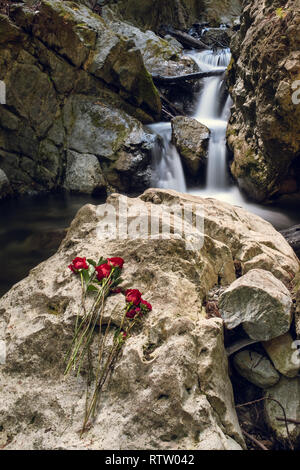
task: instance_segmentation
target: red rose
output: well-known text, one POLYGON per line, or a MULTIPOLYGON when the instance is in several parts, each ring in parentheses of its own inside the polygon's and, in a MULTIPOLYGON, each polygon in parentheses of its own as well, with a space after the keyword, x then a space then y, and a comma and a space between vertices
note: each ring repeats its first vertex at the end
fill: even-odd
POLYGON ((141 309, 139 308, 134 308, 130 310, 129 310, 126 315, 127 318, 133 319, 136 315, 140 315, 141 313, 141 309))
POLYGON ((126 317, 132 319, 135 317, 136 313, 135 309, 133 309, 129 310, 126 314, 126 317))
POLYGON ((85 256, 84 258, 77 257, 73 259, 72 264, 71 264, 68 266, 71 271, 75 273, 76 273, 81 269, 89 269, 89 267, 86 261, 86 260, 85 256))
POLYGON ((113 266, 118 267, 122 269, 124 263, 124 259, 119 257, 114 257, 110 258, 107 258, 108 265, 109 264, 113 266))
POLYGON ((139 304, 141 300, 142 293, 137 289, 128 289, 126 292, 126 300, 129 304, 131 302, 135 305, 139 305, 139 304))
POLYGON ((105 263, 99 266, 95 267, 96 273, 97 271, 97 278, 100 282, 103 279, 108 277, 110 273, 112 268, 110 264, 105 263))
POLYGON ((152 305, 148 302, 142 299, 141 298, 141 302, 140 303, 146 307, 148 311, 151 311, 152 309, 152 305))

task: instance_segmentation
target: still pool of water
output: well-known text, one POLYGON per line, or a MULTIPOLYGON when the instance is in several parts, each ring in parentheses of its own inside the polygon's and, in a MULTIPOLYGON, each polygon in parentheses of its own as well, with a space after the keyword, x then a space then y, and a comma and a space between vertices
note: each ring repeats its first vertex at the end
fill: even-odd
POLYGON ((101 204, 103 199, 79 195, 70 195, 63 193, 22 197, 24 198, 8 200, 0 203, 0 297, 14 284, 27 276, 32 268, 55 253, 65 233, 65 229, 69 226, 79 208, 88 203, 95 204, 101 204))

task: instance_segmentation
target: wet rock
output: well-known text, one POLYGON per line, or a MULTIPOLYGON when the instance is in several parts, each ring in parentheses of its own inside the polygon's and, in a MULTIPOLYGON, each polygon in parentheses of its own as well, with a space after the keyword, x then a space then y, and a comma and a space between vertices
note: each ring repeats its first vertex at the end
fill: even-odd
POLYGON ((12 193, 12 192, 9 181, 6 175, 3 170, 0 169, 0 199, 3 198, 4 198, 12 193))
POLYGON ((258 0, 245 3, 240 30, 234 37, 231 43, 233 57, 228 72, 230 91, 234 103, 227 134, 229 145, 235 155, 231 169, 233 175, 241 186, 252 199, 260 201, 282 196, 283 192, 296 194, 300 186, 298 157, 300 149, 300 106, 293 102, 299 93, 295 87, 300 63, 300 36, 299 32, 300 18, 300 5, 290 0, 278 12, 273 4, 264 5, 258 0))
POLYGON ((136 47, 140 50, 146 67, 149 72, 153 74, 158 74, 166 76, 171 76, 191 73, 197 69, 194 61, 190 57, 183 55, 182 46, 177 41, 170 36, 173 41, 167 41, 166 38, 163 39, 150 30, 144 32, 128 23, 119 21, 114 17, 109 21, 107 17, 112 18, 107 11, 103 18, 107 19, 109 27, 116 33, 121 35, 128 39, 133 41, 136 47))
MULTIPOLYGON (((159 95, 146 68, 140 51, 136 49, 134 42, 112 31, 101 17, 82 4, 55 0, 41 0, 34 10, 28 3, 12 4, 10 17, 0 16, 0 57, 1 69, 0 80, 5 81, 7 94, 7 106, 0 106, 0 169, 5 172, 14 194, 50 190, 65 186, 64 178, 68 151, 94 155, 108 172, 112 174, 111 164, 118 160, 120 150, 124 151, 134 159, 138 153, 148 162, 148 139, 144 139, 141 124, 130 116, 147 123, 159 118, 161 107, 159 95), (71 104, 81 102, 91 106, 89 114, 86 109, 82 116, 72 116, 73 122, 69 120, 71 104), (125 130, 137 128, 134 136, 125 130), (147 140, 147 149, 143 148, 142 140, 147 140), (105 142, 102 146, 96 131, 105 142), (109 153, 104 149, 111 141, 109 153), (71 129, 75 129, 80 137, 76 137, 71 129), (141 144, 137 143, 139 133, 141 144), (101 115, 104 122, 100 125, 101 115)), ((118 190, 129 190, 124 181, 118 190)), ((118 185, 119 173, 113 178, 118 185)))
MULTIPOLYGON (((287 418, 300 421, 300 378, 289 379, 285 377, 281 377, 280 381, 273 387, 266 390, 266 396, 278 401, 281 405, 273 401, 269 400, 265 400, 265 418, 271 429, 279 440, 288 446, 288 437, 286 427, 284 420, 284 415, 281 406, 284 408, 287 418), (283 419, 283 421, 278 421, 277 418, 283 419)), ((288 427, 292 443, 297 444, 299 443, 300 435, 300 426, 289 422, 288 427)))
MULTIPOLYGON (((169 224, 170 238, 145 237, 137 230, 136 237, 127 239, 101 238, 99 232, 107 206, 87 205, 80 209, 58 251, 54 256, 31 271, 30 276, 15 286, 0 301, 1 322, 0 331, 7 334, 7 361, 1 372, 3 379, 0 403, 3 430, 13 439, 6 449, 36 448, 89 449, 217 449, 230 450, 244 448, 244 442, 237 419, 224 344, 223 323, 220 318, 204 319, 201 313, 204 293, 214 285, 221 270, 227 283, 235 277, 231 250, 232 238, 219 227, 228 243, 218 241, 217 229, 205 234, 204 248, 197 251, 187 250, 186 242, 192 232, 192 226, 188 225, 185 235, 178 236, 181 219, 167 217, 169 211, 179 203, 193 203, 205 206, 208 225, 217 205, 224 214, 223 223, 229 215, 229 207, 219 202, 181 195, 175 192, 149 190, 136 199, 114 194, 106 202, 116 209, 121 202, 128 205, 131 227, 151 210, 158 216, 162 210, 163 221, 169 224), (76 314, 81 302, 79 279, 71 273, 67 266, 76 253, 97 258, 101 252, 105 256, 111 254, 124 256, 124 286, 135 286, 145 292, 153 308, 126 344, 112 375, 102 395, 95 422, 81 440, 78 434, 83 417, 85 397, 85 377, 63 376, 65 354, 72 336, 76 314)), ((108 309, 123 303, 124 297, 120 295, 108 302, 108 309)), ((119 322, 113 319, 112 335, 119 322)), ((241 210, 245 217, 256 218, 241 210)))
MULTIPOLYGON (((150 182, 150 171, 151 149, 154 143, 154 136, 145 132, 140 122, 117 109, 96 101, 93 96, 71 96, 63 110, 64 126, 66 130, 68 147, 79 153, 92 154, 100 160, 103 175, 112 188, 129 191, 143 190, 150 182)), ((100 178, 96 175, 92 178, 96 181, 100 178)))
POLYGON ((232 34, 232 31, 228 28, 229 29, 221 28, 210 28, 204 32, 201 38, 205 43, 206 44, 211 47, 229 47, 232 34))
POLYGON ((289 330, 292 319, 292 300, 289 292, 285 285, 280 281, 271 273, 261 269, 253 269, 246 274, 235 281, 229 287, 220 297, 219 306, 220 312, 227 328, 232 329, 242 324, 244 329, 251 339, 260 340, 265 341, 279 336, 285 333, 289 330))
POLYGON ((271 363, 267 358, 258 353, 254 351, 249 350, 245 350, 238 353, 234 356, 233 362, 235 367, 239 374, 250 382, 257 386, 261 388, 267 388, 272 386, 276 384, 279 380, 280 376, 271 363))
MULTIPOLYGON (((230 450, 244 448, 244 443, 236 415, 224 343, 222 318, 204 319, 203 304, 209 291, 219 283, 228 286, 235 278, 235 259, 239 258, 245 272, 253 264, 268 265, 275 275, 287 281, 299 268, 298 260, 287 243, 270 224, 240 208, 211 199, 204 199, 171 191, 151 189, 138 198, 129 198, 116 194, 110 196, 106 205, 98 206, 87 205, 80 209, 59 249, 55 255, 32 270, 28 277, 13 287, 0 301, 0 338, 6 337, 7 359, 1 370, 0 409, 3 429, 12 439, 6 448, 17 449, 88 449, 226 449, 230 450), (63 378, 64 358, 72 337, 76 313, 80 306, 81 296, 78 278, 66 267, 76 255, 97 258, 98 254, 124 256, 124 287, 135 287, 143 291, 153 306, 153 310, 127 342, 102 397, 94 424, 81 440, 78 434, 83 418, 86 385, 84 376, 63 378), (102 232, 105 209, 116 210, 120 204, 127 204, 130 227, 136 236, 121 240, 102 232), (179 207, 203 211, 205 231, 202 249, 190 250, 191 237, 195 235, 195 229, 188 220, 183 234, 181 216, 170 217, 170 212, 179 207), (147 229, 144 236, 140 229, 141 220, 148 219, 150 209, 156 222, 162 216, 170 236, 149 238, 147 229), (258 245, 261 249, 260 257, 256 258, 258 245)), ((203 225, 199 224, 196 231, 201 242, 203 235, 203 225)), ((122 294, 107 307, 122 304, 122 294)), ((113 320, 112 335, 117 327, 117 320, 113 320)))
POLYGON ((158 32, 163 25, 170 25, 177 28, 182 29, 188 28, 190 26, 200 17, 203 10, 203 4, 197 0, 176 0, 174 5, 174 0, 164 0, 163 2, 160 0, 140 0, 138 3, 134 0, 118 0, 118 3, 114 0, 109 0, 110 8, 121 18, 129 21, 135 25, 144 29, 150 29, 156 32, 158 32))
POLYGON ((297 376, 300 370, 300 359, 296 357, 297 355, 297 347, 290 333, 287 333, 279 337, 266 342, 262 343, 269 357, 277 370, 282 374, 287 377, 293 378, 293 377, 297 376))
POLYGON ((179 116, 172 119, 172 139, 182 158, 185 167, 192 176, 197 176, 201 168, 205 167, 207 160, 207 154, 210 132, 208 128, 193 118, 179 116))
POLYGON ((91 194, 105 189, 105 183, 99 162, 96 156, 88 154, 79 154, 73 151, 68 151, 65 183, 65 188, 71 191, 81 193, 91 194))
POLYGON ((300 225, 296 225, 288 229, 281 231, 281 233, 285 238, 294 250, 299 258, 300 256, 300 225))

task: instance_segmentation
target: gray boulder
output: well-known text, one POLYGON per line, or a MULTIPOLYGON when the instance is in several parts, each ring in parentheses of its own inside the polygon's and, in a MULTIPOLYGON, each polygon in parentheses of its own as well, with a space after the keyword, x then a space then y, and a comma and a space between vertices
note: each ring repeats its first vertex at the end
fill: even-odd
POLYGON ((276 384, 279 380, 280 376, 272 364, 269 359, 254 351, 249 350, 245 350, 240 352, 235 355, 233 361, 235 368, 241 376, 248 380, 248 381, 261 388, 267 388, 272 386, 276 384))
MULTIPOLYGON (((298 421, 300 421, 300 378, 292 378, 281 377, 280 381, 273 387, 266 390, 266 397, 277 400, 277 402, 270 400, 265 400, 265 418, 270 428, 279 440, 283 443, 288 446, 288 437, 286 427, 284 420, 284 414, 281 406, 284 408, 287 418, 298 421)), ((299 444, 300 438, 300 426, 296 424, 288 423, 289 434, 293 444, 299 444)))
POLYGON ((178 116, 172 119, 172 139, 180 154, 184 165, 188 171, 193 176, 197 176, 201 168, 205 167, 207 160, 207 155, 210 133, 209 129, 195 119, 188 117, 178 116))
POLYGON ((244 329, 251 339, 266 341, 270 339, 275 338, 285 333, 289 330, 292 319, 292 299, 290 293, 283 283, 280 281, 271 273, 261 269, 253 269, 232 283, 226 291, 221 295, 219 303, 220 312, 227 328, 232 329, 242 324, 244 329))
POLYGON ((297 376, 300 371, 300 358, 297 359, 297 345, 298 343, 294 341, 290 333, 287 333, 283 335, 266 342, 263 342, 262 344, 275 367, 279 372, 287 377, 291 378, 297 376))
POLYGON ((105 189, 105 180, 104 180, 99 162, 96 156, 88 154, 79 154, 73 151, 69 151, 67 157, 67 164, 65 180, 65 188, 70 191, 89 194, 105 189))

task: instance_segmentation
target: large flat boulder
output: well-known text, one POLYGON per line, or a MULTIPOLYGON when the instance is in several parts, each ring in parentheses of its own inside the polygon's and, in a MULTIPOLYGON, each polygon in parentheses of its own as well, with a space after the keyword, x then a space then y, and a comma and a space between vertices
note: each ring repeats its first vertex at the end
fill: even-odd
MULTIPOLYGON (((203 199, 171 191, 150 189, 138 198, 129 198, 114 193, 103 206, 87 205, 80 209, 57 253, 31 271, 28 277, 13 287, 0 301, 0 338, 6 341, 6 363, 1 368, 0 408, 3 430, 9 438, 3 445, 8 449, 218 449, 244 449, 244 442, 236 416, 224 342, 222 318, 205 318, 203 303, 208 291, 218 283, 228 285, 236 279, 234 260, 239 259, 243 270, 248 270, 253 262, 268 267, 276 275, 286 281, 298 270, 298 261, 289 245, 268 223, 244 210, 210 199, 203 199), (140 288, 153 308, 126 344, 109 382, 103 391, 94 426, 80 439, 78 434, 83 418, 86 386, 84 373, 78 378, 71 375, 64 380, 64 358, 72 337, 76 313, 81 303, 80 282, 67 267, 76 255, 96 258, 100 255, 122 256, 125 260, 123 286, 140 288), (116 211, 125 205, 128 210, 128 229, 131 237, 116 238, 111 230, 107 231, 106 211, 116 211), (163 237, 142 230, 150 212, 155 227, 162 216, 165 229, 163 237), (184 206, 187 216, 183 234, 180 212, 184 206), (203 215, 195 230, 191 213, 203 215), (258 246, 262 251, 256 260, 258 246)), ((120 294, 108 302, 107 309, 112 309, 125 299, 120 294)), ((119 323, 113 320, 112 335, 119 323)))
POLYGON ((277 337, 289 331, 292 319, 292 298, 290 293, 286 286, 271 273, 261 269, 253 269, 232 283, 221 296, 219 302, 220 312, 227 328, 232 329, 242 324, 244 329, 251 339, 262 341, 266 341, 277 337))

